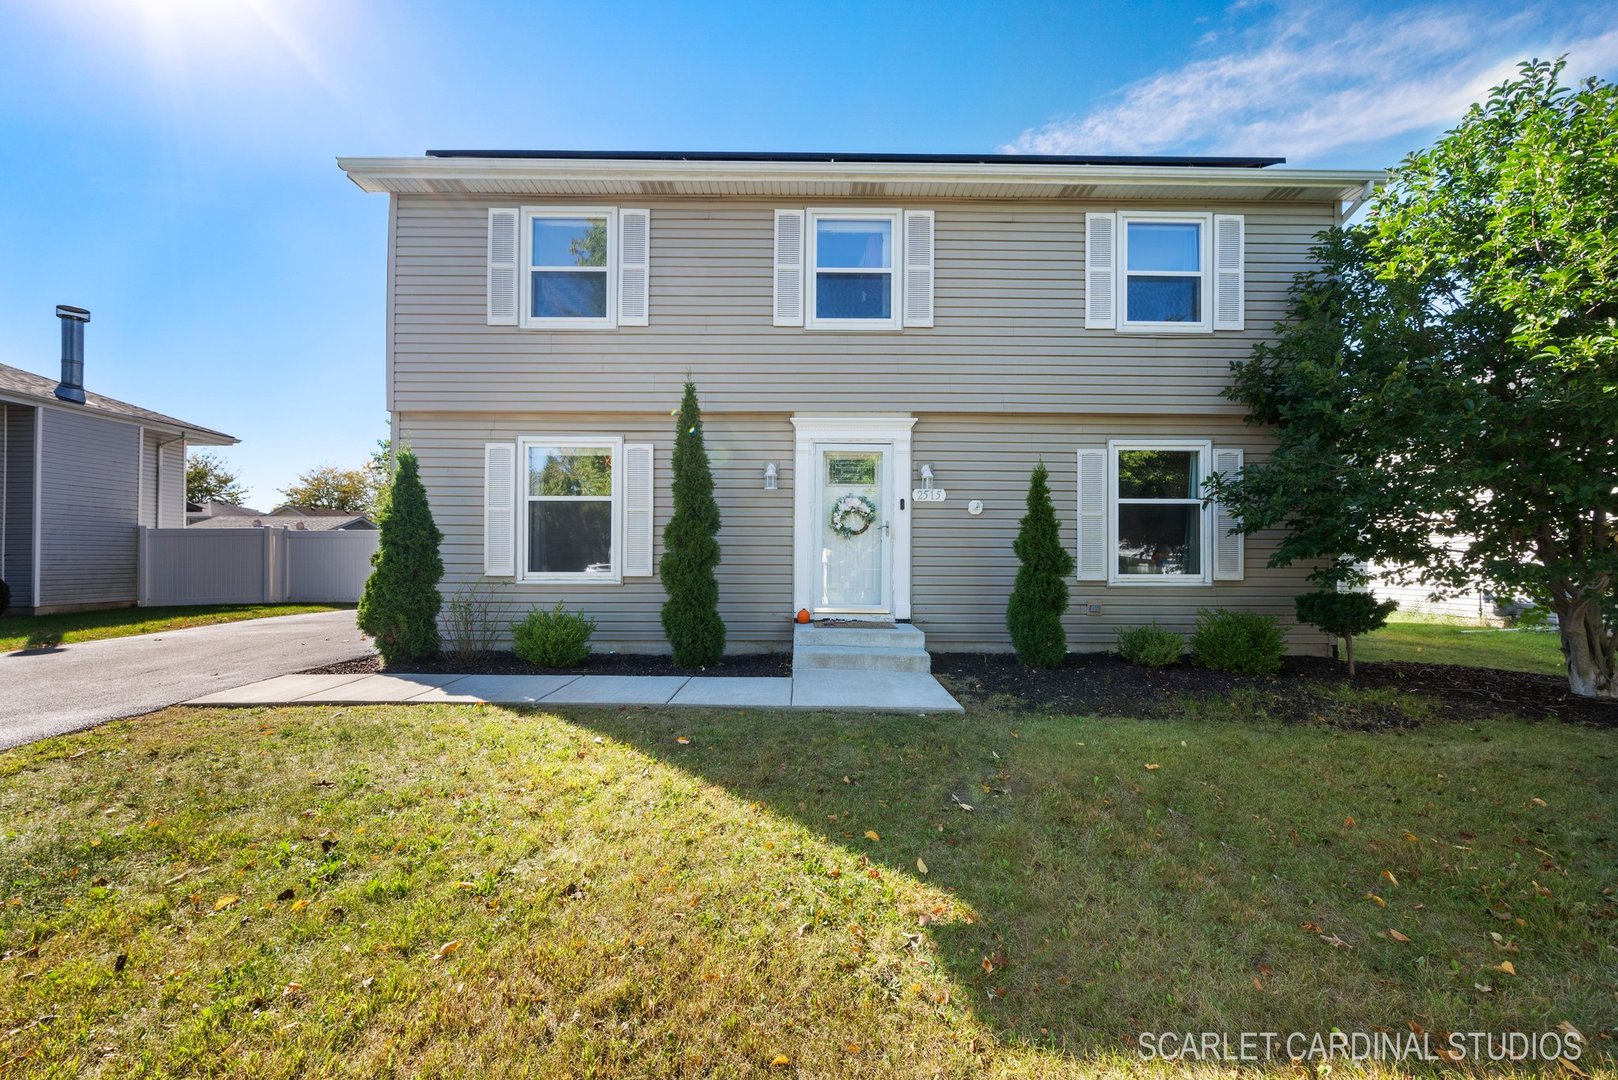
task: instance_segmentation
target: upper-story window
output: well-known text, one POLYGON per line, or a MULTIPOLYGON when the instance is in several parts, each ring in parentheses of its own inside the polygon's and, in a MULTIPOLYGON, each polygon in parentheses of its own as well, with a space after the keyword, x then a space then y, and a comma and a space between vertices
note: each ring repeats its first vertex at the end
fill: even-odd
POLYGON ((809 216, 810 233, 809 264, 811 279, 809 326, 813 328, 897 329, 899 274, 895 264, 896 240, 902 230, 899 211, 810 211, 809 216))
POLYGON ((884 331, 933 326, 934 262, 934 211, 917 209, 838 208, 776 209, 773 269, 773 323, 777 326, 803 327, 811 330, 884 331))
POLYGON ((1086 275, 1085 326, 1089 329, 1114 329, 1126 332, 1166 334, 1240 330, 1244 327, 1244 221, 1243 216, 1197 212, 1139 210, 1086 214, 1085 261, 1086 275))
POLYGON ((617 215, 614 209, 535 208, 525 212, 524 244, 526 275, 524 325, 565 328, 606 327, 613 325, 617 260, 617 215))
POLYGON ((487 324, 538 330, 595 330, 649 325, 650 291, 650 210, 631 208, 559 205, 532 207, 493 207, 488 210, 487 324))

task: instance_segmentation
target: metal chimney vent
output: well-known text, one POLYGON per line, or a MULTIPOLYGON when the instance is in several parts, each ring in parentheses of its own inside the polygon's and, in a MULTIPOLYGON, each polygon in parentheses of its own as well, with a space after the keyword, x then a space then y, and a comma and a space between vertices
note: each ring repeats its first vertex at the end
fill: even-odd
POLYGON ((57 305, 56 315, 62 322, 61 380, 55 391, 56 397, 62 400, 82 404, 86 399, 83 383, 83 326, 90 321, 90 312, 82 308, 66 305, 57 305))

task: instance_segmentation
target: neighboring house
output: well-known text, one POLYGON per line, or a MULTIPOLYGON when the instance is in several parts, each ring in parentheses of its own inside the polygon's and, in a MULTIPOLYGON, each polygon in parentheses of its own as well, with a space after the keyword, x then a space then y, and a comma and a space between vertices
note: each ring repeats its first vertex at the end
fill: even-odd
POLYGON ((63 355, 60 381, 0 364, 0 575, 10 587, 13 612, 38 613, 133 605, 137 599, 138 526, 181 527, 186 523, 185 464, 188 446, 229 446, 239 441, 231 436, 84 390, 83 380, 83 331, 89 312, 62 305, 63 355))
POLYGON ((224 515, 192 521, 187 528, 198 529, 284 528, 301 531, 376 531, 376 523, 366 514, 343 511, 322 511, 311 513, 292 513, 279 510, 269 514, 243 515, 224 515))
POLYGON ((217 518, 238 517, 254 517, 262 515, 262 511, 234 504, 217 501, 209 501, 201 503, 186 502, 186 524, 190 525, 200 521, 217 518))
MULTIPOLYGON (((345 521, 362 520, 368 526, 374 528, 374 523, 367 512, 359 511, 303 506, 292 504, 284 504, 271 511, 271 516, 310 519, 340 519, 345 521)), ((330 528, 334 526, 318 526, 322 528, 330 528)), ((318 527, 311 523, 310 528, 318 527)))
POLYGON ((339 161, 362 190, 388 193, 386 397, 395 440, 415 449, 444 546, 446 596, 482 580, 494 584, 501 622, 558 599, 593 616, 605 648, 663 651, 657 566, 671 502, 672 415, 688 372, 698 385, 723 522, 720 603, 732 651, 786 648, 798 608, 825 619, 913 621, 932 650, 1009 649, 1004 610, 1018 565, 1012 549, 1033 465, 1047 463, 1064 540, 1078 564, 1066 626, 1075 649, 1112 649, 1117 628, 1155 621, 1188 631, 1199 607, 1243 608, 1284 618, 1293 649, 1326 652, 1326 638, 1293 622, 1293 595, 1308 590, 1307 567, 1269 569, 1276 535, 1229 536, 1229 516, 1199 501, 1206 477, 1262 457, 1271 441, 1223 396, 1230 365, 1271 334, 1317 232, 1340 222, 1383 173, 1276 168, 1279 160, 990 156, 485 152, 339 161), (858 513, 833 526, 832 507, 851 496, 858 513))

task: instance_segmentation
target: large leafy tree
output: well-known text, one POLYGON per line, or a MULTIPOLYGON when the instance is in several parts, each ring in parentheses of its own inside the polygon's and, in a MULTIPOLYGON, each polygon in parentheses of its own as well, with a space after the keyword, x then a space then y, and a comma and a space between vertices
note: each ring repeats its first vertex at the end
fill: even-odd
POLYGON ((185 477, 187 501, 192 503, 221 502, 235 504, 244 503, 248 496, 245 488, 240 484, 238 476, 221 456, 211 451, 196 451, 187 456, 185 477))
POLYGON ((363 467, 346 469, 333 466, 322 466, 305 472, 282 493, 288 504, 317 509, 328 509, 356 513, 367 513, 375 509, 379 493, 387 478, 385 471, 378 469, 373 459, 363 467))
POLYGON ((1535 62, 1498 88, 1431 148, 1406 157, 1374 201, 1366 224, 1325 233, 1315 253, 1320 268, 1297 278, 1289 319, 1236 370, 1228 395, 1248 407, 1251 421, 1274 426, 1280 443, 1270 459, 1214 486, 1249 531, 1283 523, 1288 530, 1271 563, 1325 559, 1314 578, 1327 586, 1360 579, 1359 559, 1409 565, 1408 577, 1442 589, 1477 579, 1546 604, 1558 615, 1572 692, 1618 698, 1618 329, 1618 88, 1592 79, 1574 88, 1561 82, 1562 63, 1535 62))

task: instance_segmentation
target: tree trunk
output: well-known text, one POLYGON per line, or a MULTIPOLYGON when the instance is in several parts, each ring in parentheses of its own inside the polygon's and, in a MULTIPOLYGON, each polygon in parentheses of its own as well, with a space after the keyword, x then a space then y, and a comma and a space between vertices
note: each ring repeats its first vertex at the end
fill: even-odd
POLYGON ((1618 699, 1618 676, 1615 672, 1614 632, 1603 625, 1599 603, 1594 598, 1585 598, 1578 601, 1555 604, 1560 625, 1561 644, 1567 664, 1570 690, 1575 696, 1618 699))
POLYGON ((1354 678, 1356 671, 1353 650, 1353 635, 1345 635, 1344 638, 1349 677, 1354 678))

